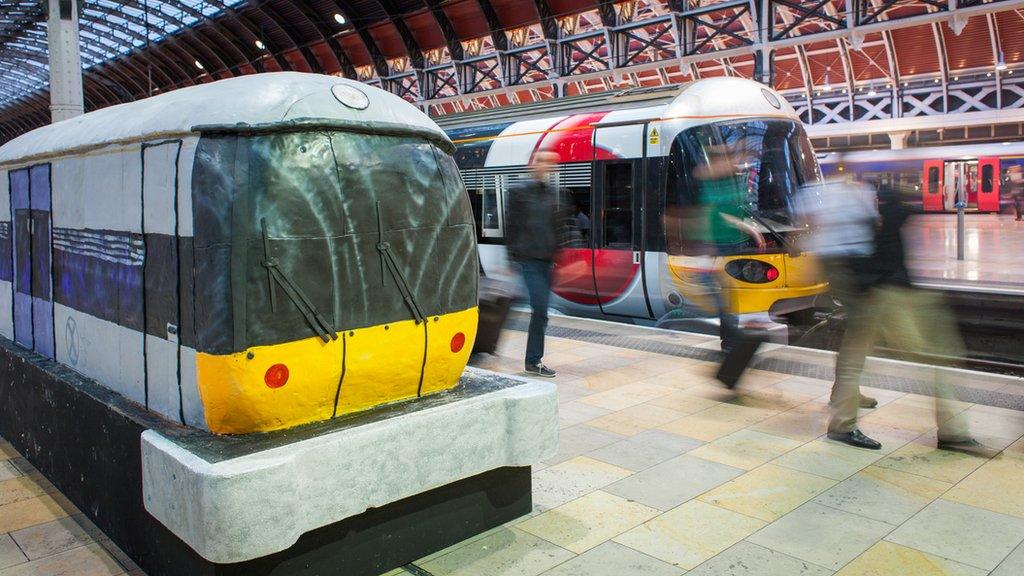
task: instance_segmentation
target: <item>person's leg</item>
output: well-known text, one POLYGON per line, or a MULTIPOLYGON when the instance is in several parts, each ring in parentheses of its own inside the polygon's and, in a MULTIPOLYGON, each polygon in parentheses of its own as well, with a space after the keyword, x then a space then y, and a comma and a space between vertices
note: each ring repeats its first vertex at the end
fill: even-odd
POLYGON ((720 336, 723 350, 727 350, 734 346, 740 337, 739 320, 737 315, 733 314, 729 308, 729 304, 725 295, 720 279, 716 275, 715 282, 715 302, 718 309, 718 316, 720 324, 720 336))
POLYGON ((719 320, 719 335, 723 351, 727 351, 738 336, 738 318, 729 312, 725 296, 722 289, 721 281, 716 272, 710 269, 698 273, 697 279, 706 296, 719 320))
POLYGON ((857 430, 857 414, 861 397, 859 383, 866 356, 874 341, 873 320, 869 311, 873 305, 870 296, 858 289, 848 266, 843 261, 834 261, 827 264, 826 271, 831 285, 843 304, 847 315, 847 324, 836 359, 835 380, 830 401, 831 415, 828 432, 838 434, 848 434, 857 430))
POLYGON ((529 260, 522 263, 524 279, 529 296, 531 308, 531 317, 529 325, 525 361, 526 367, 532 367, 540 364, 544 353, 544 334, 548 321, 548 310, 550 290, 550 263, 536 260, 529 260))
MULTIPOLYGON (((908 289, 908 299, 914 299, 913 303, 907 302, 908 308, 912 310, 920 326, 919 331, 922 336, 921 346, 923 351, 948 357, 961 358, 967 353, 955 320, 942 296, 925 291, 908 289)), ((946 370, 934 369, 935 391, 935 413, 938 430, 938 439, 940 443, 970 441, 971 436, 965 415, 961 413, 955 386, 946 370)))

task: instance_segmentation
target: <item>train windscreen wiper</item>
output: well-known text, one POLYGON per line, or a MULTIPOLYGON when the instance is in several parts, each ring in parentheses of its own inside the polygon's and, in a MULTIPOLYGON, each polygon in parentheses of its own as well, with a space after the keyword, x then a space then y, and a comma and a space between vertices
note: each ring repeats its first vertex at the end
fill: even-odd
MULTIPOLYGON (((390 243, 384 240, 383 223, 380 208, 380 201, 377 201, 376 206, 378 230, 378 242, 376 246, 381 258, 382 268, 387 268, 401 295, 406 305, 409 309, 417 325, 424 321, 425 317, 391 248, 390 243)), ((384 282, 383 269, 382 271, 382 283, 384 282)))
POLYGON ((741 204, 741 208, 756 222, 769 232, 769 234, 778 240, 780 244, 784 247, 789 255, 795 257, 800 255, 800 251, 779 232, 764 219, 759 216, 747 206, 741 204))
POLYGON ((269 241, 265 217, 261 222, 264 256, 261 265, 267 269, 271 308, 273 312, 277 313, 277 303, 275 285, 280 286, 305 319, 307 323, 311 328, 324 342, 328 342, 332 339, 338 339, 335 331, 301 289, 290 277, 281 270, 278 260, 270 255, 269 241))

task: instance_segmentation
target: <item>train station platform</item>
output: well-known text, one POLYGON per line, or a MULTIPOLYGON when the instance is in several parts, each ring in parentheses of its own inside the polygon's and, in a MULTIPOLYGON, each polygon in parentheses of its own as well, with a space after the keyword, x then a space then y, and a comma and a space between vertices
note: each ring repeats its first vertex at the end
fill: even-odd
POLYGON ((965 259, 957 261, 957 216, 953 214, 928 214, 913 219, 906 236, 910 252, 913 256, 911 266, 919 282, 974 290, 978 289, 1005 292, 1024 291, 1024 222, 1017 222, 1012 214, 965 214, 965 259))
MULTIPOLYGON (((881 452, 859 450, 824 439, 833 358, 829 352, 766 344, 735 393, 718 386, 711 376, 721 353, 714 337, 557 316, 552 316, 545 362, 558 371, 560 452, 533 469, 533 513, 389 573, 456 576, 783 575, 951 574, 1008 576, 1024 573, 1024 438, 1024 379, 955 369, 960 410, 990 454, 973 455, 937 450, 928 378, 934 368, 895 360, 873 359, 868 364, 865 393, 879 399, 879 408, 862 411, 861 428, 884 444, 881 452)), ((142 573, 7 444, 0 440, 0 576, 72 574, 105 575, 142 573)), ((512 374, 521 374, 527 315, 514 311, 496 356, 474 356, 474 366, 512 374)))

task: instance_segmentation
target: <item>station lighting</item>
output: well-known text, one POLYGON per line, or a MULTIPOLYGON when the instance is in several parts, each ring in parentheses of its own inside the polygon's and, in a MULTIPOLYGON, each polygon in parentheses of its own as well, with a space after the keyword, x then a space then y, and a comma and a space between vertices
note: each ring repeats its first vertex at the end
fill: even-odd
POLYGON ((1000 51, 998 60, 996 64, 996 70, 1002 71, 1007 69, 1007 65, 1002 51, 1000 51))
POLYGON ((877 92, 874 87, 871 83, 868 94, 869 97, 873 97, 877 95, 877 92))
POLYGON ((255 46, 260 50, 264 50, 266 48, 263 42, 262 41, 257 39, 255 42, 255 46))
POLYGON ((343 15, 339 13, 335 13, 334 15, 334 19, 338 24, 342 25, 346 24, 347 20, 346 19, 343 15))
POLYGON ((197 60, 196 61, 195 59, 194 64, 198 69, 203 70, 204 68, 203 64, 197 60))

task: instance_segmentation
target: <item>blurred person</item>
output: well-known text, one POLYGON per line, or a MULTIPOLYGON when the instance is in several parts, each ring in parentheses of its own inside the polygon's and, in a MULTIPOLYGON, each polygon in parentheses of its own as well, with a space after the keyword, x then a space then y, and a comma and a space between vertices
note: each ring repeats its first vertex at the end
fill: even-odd
POLYGON ((1010 190, 1010 196, 1013 202, 1015 213, 1015 221, 1022 221, 1022 212, 1024 212, 1024 169, 1019 165, 1014 165, 1007 169, 1007 179, 1010 190))
MULTIPOLYGON (((870 298, 874 331, 891 346, 915 352, 962 358, 966 351, 955 320, 939 292, 914 288, 906 264, 907 253, 902 237, 902 230, 913 214, 906 201, 914 196, 901 189, 883 184, 878 188, 878 208, 881 222, 876 235, 870 298)), ((973 439, 963 418, 958 416, 955 407, 955 388, 944 371, 935 370, 935 410, 939 448, 967 452, 983 449, 982 445, 973 439)))
POLYGON ((549 182, 549 175, 560 158, 556 152, 542 150, 535 152, 531 160, 529 177, 518 182, 509 189, 507 248, 510 260, 519 265, 530 301, 531 311, 525 358, 525 371, 533 375, 551 378, 557 373, 543 364, 545 331, 548 323, 548 312, 555 255, 559 247, 560 232, 567 220, 559 206, 559 191, 549 182))
POLYGON ((752 239, 760 251, 766 247, 764 237, 755 227, 744 221, 742 205, 746 200, 747 189, 744 180, 738 177, 735 159, 726 146, 709 146, 707 162, 694 169, 694 175, 698 181, 697 212, 694 234, 698 246, 697 252, 706 256, 697 278, 705 288, 719 318, 719 331, 722 349, 727 355, 717 375, 718 379, 729 388, 733 388, 756 350, 759 343, 751 341, 745 342, 740 330, 737 316, 731 311, 723 290, 719 268, 714 259, 739 253, 752 239))
POLYGON ((835 378, 830 400, 831 416, 828 427, 828 438, 860 448, 881 449, 881 444, 862 433, 857 425, 857 411, 859 407, 871 408, 877 405, 877 400, 861 395, 859 384, 865 360, 873 341, 872 319, 868 313, 868 293, 870 286, 871 259, 875 251, 875 230, 879 219, 875 190, 841 172, 838 176, 802 188, 795 199, 795 213, 811 229, 803 247, 819 258, 833 294, 839 299, 846 313, 846 328, 836 357, 835 378))

